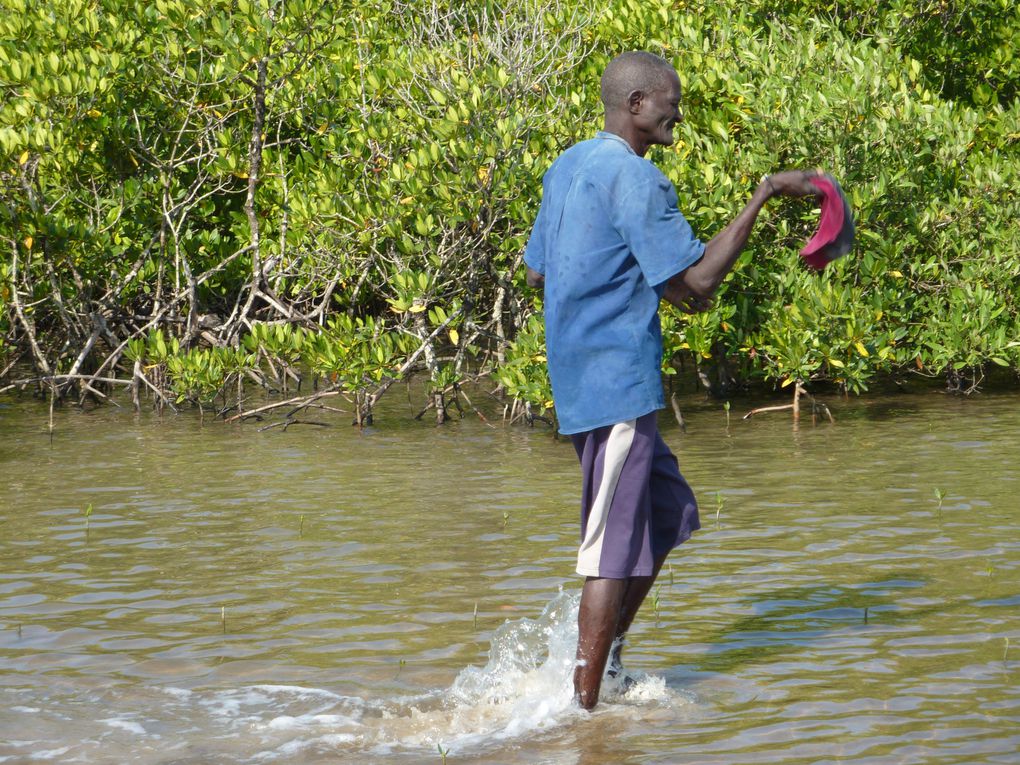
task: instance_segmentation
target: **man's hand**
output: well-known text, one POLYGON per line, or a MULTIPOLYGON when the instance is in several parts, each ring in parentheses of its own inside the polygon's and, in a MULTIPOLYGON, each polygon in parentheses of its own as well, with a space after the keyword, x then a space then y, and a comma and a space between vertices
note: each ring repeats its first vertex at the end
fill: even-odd
POLYGON ((526 266, 526 282, 529 287, 536 288, 544 287, 544 275, 526 266))
POLYGON ((808 171, 792 170, 765 176, 742 211, 720 232, 707 243, 704 254, 701 259, 669 280, 663 298, 685 312, 694 313, 708 310, 712 305, 712 298, 725 276, 732 268, 746 243, 758 214, 768 199, 777 195, 791 197, 820 196, 821 192, 811 181, 825 175, 820 171, 808 171))
POLYGON ((792 170, 764 176, 759 186, 767 192, 768 197, 777 196, 798 197, 821 194, 819 190, 811 181, 812 178, 818 178, 823 174, 819 171, 808 171, 792 170))
POLYGON ((701 297, 693 293, 685 284, 681 274, 670 279, 666 284, 663 294, 663 298, 683 312, 689 314, 699 313, 709 310, 713 304, 711 297, 701 297))

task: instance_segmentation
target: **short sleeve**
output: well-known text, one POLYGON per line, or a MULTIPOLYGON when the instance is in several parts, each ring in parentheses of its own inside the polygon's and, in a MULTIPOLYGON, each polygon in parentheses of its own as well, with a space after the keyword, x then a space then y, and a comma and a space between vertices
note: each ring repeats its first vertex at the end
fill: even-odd
POLYGON ((524 261, 529 268, 541 274, 545 274, 546 262, 546 251, 544 227, 545 217, 545 205, 541 204, 525 250, 524 261))
POLYGON ((677 196, 672 184, 665 176, 657 172, 645 174, 627 187, 613 205, 614 224, 637 261, 648 283, 655 287, 694 264, 702 257, 705 247, 695 236, 689 224, 679 210, 677 196))

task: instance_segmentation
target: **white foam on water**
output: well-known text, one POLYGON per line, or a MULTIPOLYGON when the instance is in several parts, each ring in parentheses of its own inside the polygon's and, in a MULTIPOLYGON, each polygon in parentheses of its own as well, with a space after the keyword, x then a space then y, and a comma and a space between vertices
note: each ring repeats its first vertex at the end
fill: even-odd
POLYGON ((335 728, 356 726, 360 724, 356 717, 334 714, 311 714, 298 716, 281 715, 272 719, 262 727, 272 730, 293 730, 317 727, 326 727, 335 728))
POLYGON ((53 760, 67 753, 72 748, 69 746, 49 750, 45 750, 32 753, 27 757, 32 760, 53 760))
POLYGON ((319 698, 338 701, 347 700, 353 700, 352 697, 343 696, 323 689, 309 688, 300 686, 276 685, 263 684, 263 685, 252 686, 253 689, 272 694, 289 694, 301 699, 306 699, 319 698))
POLYGON ((114 718, 97 720, 111 727, 122 730, 142 736, 147 735, 147 732, 143 726, 136 721, 114 718))
POLYGON ((327 750, 341 748, 356 741, 357 737, 352 734, 328 734, 308 740, 293 740, 282 745, 272 752, 270 757, 266 757, 264 752, 260 759, 290 758, 309 749, 327 750))

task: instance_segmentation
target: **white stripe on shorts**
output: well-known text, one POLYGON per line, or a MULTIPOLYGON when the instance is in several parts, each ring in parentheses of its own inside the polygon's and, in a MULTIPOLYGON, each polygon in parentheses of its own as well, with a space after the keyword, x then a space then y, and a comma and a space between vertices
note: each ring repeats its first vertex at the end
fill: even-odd
POLYGON ((605 445, 602 475, 587 521, 585 537, 581 544, 578 554, 577 573, 586 576, 599 576, 599 566, 608 516, 621 474, 636 432, 636 418, 613 425, 605 445))

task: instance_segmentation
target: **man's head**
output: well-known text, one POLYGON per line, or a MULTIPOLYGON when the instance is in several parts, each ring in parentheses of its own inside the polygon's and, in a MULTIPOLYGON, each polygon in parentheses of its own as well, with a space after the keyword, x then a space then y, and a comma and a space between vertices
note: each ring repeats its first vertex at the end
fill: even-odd
POLYGON ((652 144, 671 145, 673 141, 672 128, 681 118, 679 104, 681 96, 679 78, 670 63, 656 55, 641 51, 622 53, 609 63, 601 77, 601 95, 606 115, 606 129, 623 137, 642 156, 652 144))

